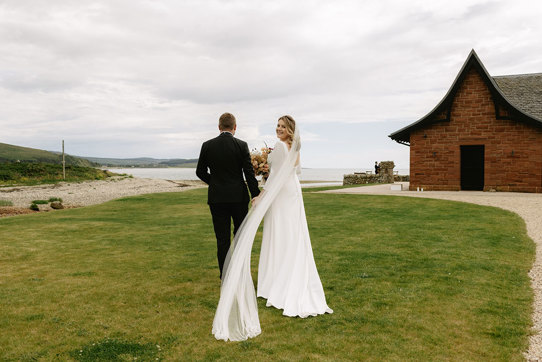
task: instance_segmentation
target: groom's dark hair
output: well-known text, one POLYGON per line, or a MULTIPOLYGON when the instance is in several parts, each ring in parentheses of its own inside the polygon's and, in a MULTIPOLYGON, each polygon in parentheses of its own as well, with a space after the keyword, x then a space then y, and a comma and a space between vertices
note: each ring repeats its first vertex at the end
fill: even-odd
POLYGON ((236 124, 236 120, 232 113, 225 113, 220 116, 219 123, 219 129, 222 130, 233 130, 236 124))

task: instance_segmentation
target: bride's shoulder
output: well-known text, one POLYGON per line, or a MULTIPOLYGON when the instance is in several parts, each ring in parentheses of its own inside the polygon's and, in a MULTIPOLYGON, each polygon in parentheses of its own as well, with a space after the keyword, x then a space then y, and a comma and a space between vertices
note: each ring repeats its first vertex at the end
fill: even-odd
POLYGON ((275 144, 274 149, 276 149, 280 147, 283 148, 288 149, 288 148, 285 142, 281 141, 282 140, 277 140, 275 144))

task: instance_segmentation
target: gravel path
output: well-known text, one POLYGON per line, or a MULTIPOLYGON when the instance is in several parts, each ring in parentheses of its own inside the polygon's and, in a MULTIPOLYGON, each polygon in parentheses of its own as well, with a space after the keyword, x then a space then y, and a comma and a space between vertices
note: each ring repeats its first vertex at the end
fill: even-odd
MULTIPOLYGON (((432 198, 467 202, 482 205, 499 207, 516 213, 525 220, 528 234, 536 244, 536 259, 529 273, 534 294, 533 331, 534 335, 530 337, 529 349, 525 354, 525 358, 530 361, 542 361, 542 194, 501 192, 461 191, 454 191, 450 192, 444 191, 419 192, 413 191, 390 191, 390 184, 323 191, 323 193, 356 194, 374 194, 432 198)), ((402 183, 404 189, 408 189, 408 183, 402 183)))
POLYGON ((113 177, 106 180, 93 181, 89 181, 78 183, 61 183, 53 185, 24 186, 16 187, 8 187, 0 188, 0 200, 8 200, 12 202, 14 207, 28 208, 33 200, 47 200, 52 197, 58 197, 63 199, 63 204, 68 207, 92 205, 123 197, 148 193, 169 192, 177 192, 204 186, 200 181, 176 181, 156 179, 133 178, 119 177, 113 177))

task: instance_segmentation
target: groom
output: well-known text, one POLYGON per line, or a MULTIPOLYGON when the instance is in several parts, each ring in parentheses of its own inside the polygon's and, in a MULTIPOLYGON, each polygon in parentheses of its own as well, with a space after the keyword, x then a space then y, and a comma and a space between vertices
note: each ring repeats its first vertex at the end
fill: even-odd
POLYGON ((223 266, 231 241, 231 220, 233 220, 235 234, 248 212, 248 204, 250 199, 247 190, 247 184, 253 199, 259 194, 258 182, 255 177, 247 143, 234 137, 236 129, 236 119, 231 113, 225 113, 220 116, 218 128, 220 135, 203 143, 198 162, 196 172, 197 176, 208 185, 208 202, 212 217, 214 229, 217 241, 217 254, 220 271, 220 278, 222 278, 223 266), (246 181, 243 179, 243 173, 246 181))

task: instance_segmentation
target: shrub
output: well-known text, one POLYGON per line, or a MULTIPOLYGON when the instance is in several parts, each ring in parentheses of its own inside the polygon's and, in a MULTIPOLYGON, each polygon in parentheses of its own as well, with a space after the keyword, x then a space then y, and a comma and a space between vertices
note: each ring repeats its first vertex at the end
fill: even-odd
POLYGON ((52 197, 50 198, 49 198, 48 202, 53 202, 57 201, 61 203, 63 202, 63 199, 58 197, 52 197))
POLYGON ((56 210, 57 209, 64 209, 64 207, 61 202, 55 201, 50 204, 51 208, 56 210))
POLYGON ((1 200, 0 198, 0 206, 13 206, 13 203, 11 201, 7 200, 1 200))
POLYGON ((34 211, 39 211, 39 208, 37 204, 36 203, 32 203, 30 206, 30 209, 34 211))
POLYGON ((47 204, 50 202, 46 200, 33 200, 32 203, 33 204, 39 205, 42 204, 47 204))

